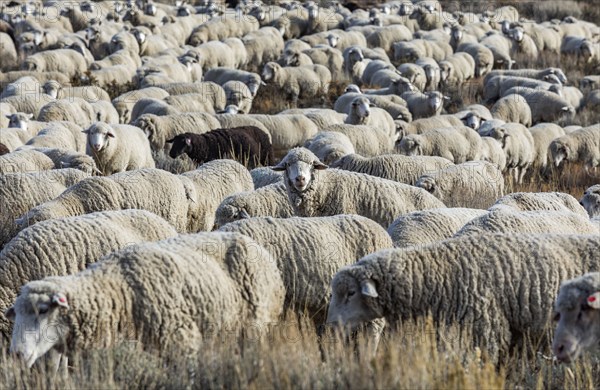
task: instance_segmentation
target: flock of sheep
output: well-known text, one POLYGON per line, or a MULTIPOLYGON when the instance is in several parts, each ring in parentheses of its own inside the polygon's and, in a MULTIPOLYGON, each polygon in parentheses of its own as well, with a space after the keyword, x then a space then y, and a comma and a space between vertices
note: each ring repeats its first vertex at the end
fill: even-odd
POLYGON ((600 67, 574 87, 560 68, 529 69, 521 67, 518 60, 533 61, 544 53, 567 56, 589 70, 600 63, 599 26, 570 17, 539 23, 523 19, 512 5, 478 13, 446 13, 438 0, 390 1, 370 10, 350 10, 335 1, 320 4, 241 2, 234 9, 212 1, 166 5, 155 1, 114 1, 93 2, 9 2, 0 10, 0 208, 0 339, 30 367, 46 354, 63 362, 73 351, 115 345, 126 333, 148 347, 176 346, 194 351, 214 328, 244 330, 248 325, 274 323, 291 314, 308 315, 319 330, 323 324, 357 329, 371 324, 374 338, 404 321, 430 314, 436 322, 457 322, 472 330, 473 342, 499 362, 526 340, 542 340, 555 312, 554 355, 566 363, 600 344, 600 183, 587 189, 580 200, 563 192, 507 193, 505 185, 562 174, 565 165, 580 164, 592 175, 600 165, 600 124, 562 126, 583 110, 600 110, 600 67), (445 112, 446 92, 474 82, 483 83, 483 100, 450 114, 445 112), (271 116, 252 107, 264 87, 278 92, 289 108, 271 116), (327 103, 335 83, 347 86, 331 107, 327 103))

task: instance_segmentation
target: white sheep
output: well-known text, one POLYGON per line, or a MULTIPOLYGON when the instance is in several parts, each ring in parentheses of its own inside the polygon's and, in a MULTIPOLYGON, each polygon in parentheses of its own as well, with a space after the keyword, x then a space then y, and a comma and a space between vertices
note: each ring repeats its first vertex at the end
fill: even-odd
POLYGON ((97 122, 84 131, 87 136, 86 154, 92 156, 98 167, 103 174, 108 176, 120 172, 143 168, 154 168, 155 164, 151 153, 150 144, 147 137, 142 130, 134 126, 126 125, 112 125, 101 122, 97 122))
POLYGON ((474 77, 475 73, 475 62, 473 58, 470 54, 462 52, 458 52, 439 62, 441 74, 441 82, 447 86, 459 86, 474 77))
POLYGON ((264 84, 259 74, 232 68, 219 67, 208 70, 204 76, 204 81, 211 81, 223 86, 226 82, 234 80, 243 82, 247 85, 253 96, 255 96, 260 86, 264 84))
POLYGON ((75 123, 81 126, 88 126, 96 120, 96 115, 92 106, 84 100, 79 98, 74 98, 67 100, 65 99, 52 101, 44 105, 40 110, 37 120, 46 122, 57 121, 66 121, 75 123))
POLYGON ((561 235, 488 234, 455 238, 424 246, 379 251, 363 258, 353 265, 342 268, 334 277, 332 283, 332 295, 327 322, 332 325, 336 324, 353 329, 376 318, 385 318, 388 325, 395 328, 400 322, 431 315, 434 322, 466 325, 474 345, 486 350, 492 361, 509 354, 512 348, 522 349, 525 343, 540 341, 547 333, 548 314, 551 310, 554 295, 561 281, 588 271, 598 271, 597 251, 600 241, 599 235, 561 235))
POLYGON ((505 93, 505 95, 518 94, 524 97, 530 107, 532 114, 532 123, 547 122, 555 122, 564 117, 567 118, 573 117, 575 113, 575 109, 565 100, 555 93, 548 91, 524 87, 514 87, 509 89, 505 93))
POLYGON ((381 27, 370 34, 366 36, 367 47, 372 48, 381 48, 389 55, 391 55, 394 44, 401 41, 410 41, 413 37, 411 31, 404 25, 391 25, 389 26, 381 27))
POLYGON ((325 216, 341 214, 358 214, 372 219, 386 228, 396 217, 410 211, 440 207, 444 207, 443 203, 423 190, 412 186, 358 173, 334 169, 328 170, 326 165, 322 164, 314 154, 305 148, 293 148, 276 167, 272 167, 276 171, 284 171, 284 180, 287 190, 289 200, 297 216, 325 216))
POLYGON ((253 95, 251 91, 248 86, 244 83, 240 81, 234 80, 230 80, 222 85, 226 95, 226 105, 234 105, 238 108, 238 112, 244 114, 249 113, 252 107, 253 95))
POLYGON ((442 241, 452 237, 467 222, 486 213, 486 210, 476 209, 451 207, 453 208, 448 208, 432 209, 412 212, 404 215, 395 220, 388 228, 388 233, 391 237, 395 247, 400 248, 406 248, 412 246, 419 246, 442 241))
MULTIPOLYGON (((397 136, 391 137, 386 133, 379 129, 364 125, 337 124, 329 126, 323 129, 323 132, 328 132, 341 133, 349 139, 356 153, 365 156, 370 157, 386 153, 390 153, 393 151, 397 136)), ((345 139, 336 137, 338 143, 345 143, 345 139)))
POLYGON ((584 275, 562 282, 554 307, 554 320, 558 322, 554 336, 552 347, 554 353, 558 361, 568 363, 575 360, 586 350, 595 351, 600 340, 600 322, 598 318, 598 310, 600 310, 600 272, 589 272, 584 275))
POLYGON ((451 56, 453 52, 452 48, 449 43, 445 42, 431 41, 420 39, 413 39, 413 40, 405 42, 400 41, 393 44, 394 56, 394 60, 401 62, 413 62, 422 57, 430 57, 439 62, 451 56))
POLYGON ((439 115, 434 117, 418 119, 409 123, 402 121, 396 121, 397 125, 402 137, 403 137, 409 134, 420 134, 426 131, 441 128, 458 127, 463 125, 462 121, 457 116, 451 115, 439 115))
POLYGON ((85 58, 77 51, 69 49, 54 49, 33 54, 27 57, 23 63, 22 68, 30 71, 41 72, 45 72, 52 71, 61 73, 65 75, 69 78, 72 78, 79 74, 84 72, 88 67, 85 58))
POLYGON ((583 162, 586 170, 600 166, 600 124, 596 124, 570 133, 556 139, 551 142, 549 148, 552 160, 556 167, 560 166, 563 161, 572 163, 577 162, 583 162))
POLYGON ((153 87, 147 87, 149 88, 138 89, 124 93, 112 100, 112 103, 119 115, 119 119, 120 123, 130 123, 131 119, 131 112, 135 104, 138 101, 144 98, 164 99, 170 94, 161 88, 153 87))
MULTIPOLYGON (((143 210, 122 210, 93 213, 88 215, 56 219, 41 222, 22 231, 4 247, 0 254, 0 271, 3 279, 0 283, 0 306, 9 307, 16 297, 19 287, 28 282, 46 277, 73 274, 84 269, 108 253, 139 242, 160 240, 176 236, 178 232, 162 218, 143 210)), ((10 327, 4 316, 0 312, 0 335, 10 339, 10 327)))
POLYGON ((424 92, 416 91, 408 91, 401 94, 401 98, 405 100, 412 115, 413 120, 439 115, 442 111, 445 97, 441 92, 435 91, 424 92))
POLYGON ((461 207, 487 209, 500 197, 504 195, 504 177, 496 165, 483 161, 470 161, 457 165, 452 165, 431 173, 426 174, 418 178, 415 185, 424 189, 442 201, 449 207, 461 207))
POLYGON ((523 125, 515 123, 508 123, 495 128, 487 135, 495 139, 501 144, 506 156, 506 168, 513 173, 514 183, 522 183, 524 175, 533 163, 535 158, 535 147, 534 140, 529 130, 523 125))
POLYGON ((392 137, 396 136, 396 127, 394 120, 389 113, 382 109, 377 107, 371 107, 372 103, 366 96, 358 96, 352 100, 349 110, 347 112, 346 124, 357 125, 366 125, 382 131, 392 137))
POLYGON ((556 211, 576 213, 583 216, 587 216, 587 212, 574 197, 566 193, 554 192, 541 192, 537 193, 523 192, 518 192, 506 195, 498 199, 494 205, 488 209, 491 211, 498 209, 507 209, 519 211, 556 211))
POLYGON ((533 167, 539 170, 542 175, 546 174, 547 167, 552 165, 551 164, 549 152, 549 144, 555 139, 565 135, 565 131, 558 125, 551 123, 541 123, 528 129, 529 130, 533 138, 535 150, 533 167))
POLYGON ((391 239, 383 228, 373 221, 357 215, 339 215, 330 217, 300 218, 296 217, 283 219, 275 218, 251 218, 228 224, 219 229, 219 231, 240 233, 250 237, 264 247, 274 258, 283 280, 286 291, 285 309, 291 309, 299 315, 306 314, 316 326, 321 326, 325 319, 330 296, 330 280, 339 268, 355 263, 356 259, 373 252, 392 247, 391 239))
POLYGON ((487 47, 480 43, 474 42, 470 42, 466 43, 462 43, 457 47, 456 52, 464 52, 472 56, 474 60, 475 64, 475 77, 481 77, 487 75, 492 69, 494 65, 494 56, 491 50, 487 47))
POLYGON ((402 138, 397 147, 401 153, 410 156, 436 156, 443 157, 457 164, 467 161, 475 160, 479 159, 481 140, 479 135, 471 128, 464 126, 459 126, 456 128, 438 128, 431 130, 427 130, 420 134, 410 134, 402 138))
POLYGON ((331 82, 331 72, 325 67, 321 65, 316 65, 296 67, 282 67, 278 64, 274 62, 270 62, 264 65, 262 72, 262 77, 264 81, 277 87, 282 89, 291 99, 295 106, 299 98, 307 98, 319 96, 323 97, 327 95, 328 89, 331 82))
POLYGON ((516 94, 510 94, 504 96, 496 102, 490 110, 490 112, 494 118, 499 119, 505 122, 511 122, 523 124, 525 126, 529 127, 532 123, 532 116, 531 109, 527 101, 523 96, 516 94))
POLYGON ((585 209, 589 215, 590 218, 600 217, 600 185, 593 185, 585 190, 584 194, 580 201, 580 203, 585 209))
POLYGON ((13 352, 25 357, 28 368, 51 349, 58 349, 69 355, 92 348, 109 347, 131 336, 145 348, 164 350, 174 346, 190 352, 197 351, 204 336, 222 331, 238 331, 252 325, 276 322, 282 312, 285 289, 275 262, 267 251, 246 235, 226 233, 203 233, 192 235, 184 235, 157 242, 133 245, 105 256, 98 264, 75 275, 47 278, 26 284, 14 305, 6 311, 6 316, 15 322, 11 346, 13 352), (40 335, 44 332, 45 337, 22 337, 25 329, 40 335), (47 326, 62 322, 65 327, 47 326), (155 304, 162 301, 169 304, 155 304))
POLYGON ((350 108, 351 103, 354 98, 361 96, 366 96, 373 105, 386 111, 395 119, 401 119, 409 122, 412 121, 412 115, 408 109, 406 101, 399 96, 393 94, 389 95, 382 95, 362 94, 358 86, 351 84, 347 86, 344 94, 338 97, 334 104, 334 110, 340 113, 346 113, 350 108))
POLYGON ((437 171, 453 165, 452 162, 444 158, 427 156, 405 156, 398 154, 386 154, 368 158, 355 154, 349 154, 330 164, 330 168, 334 168, 363 173, 406 184, 415 185, 417 179, 423 175, 437 171))
POLYGON ((306 141, 303 146, 313 152, 324 164, 330 164, 339 159, 349 154, 355 153, 355 149, 353 143, 345 134, 334 131, 323 131, 318 133, 312 138, 306 141))
POLYGON ((481 143, 480 160, 489 162, 494 164, 501 170, 499 171, 505 172, 506 168, 506 154, 502 148, 502 146, 496 139, 482 135, 481 139, 481 143))

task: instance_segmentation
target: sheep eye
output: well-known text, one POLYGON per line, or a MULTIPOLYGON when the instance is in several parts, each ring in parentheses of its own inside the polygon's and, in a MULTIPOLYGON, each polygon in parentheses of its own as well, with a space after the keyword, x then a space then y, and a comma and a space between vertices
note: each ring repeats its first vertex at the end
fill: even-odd
POLYGON ((557 322, 559 321, 561 316, 560 317, 560 313, 556 313, 553 318, 553 321, 557 322))
POLYGON ((38 309, 38 313, 40 314, 44 314, 48 312, 49 308, 48 306, 40 306, 38 309))
POLYGON ((354 295, 355 293, 355 291, 353 290, 348 292, 348 297, 350 297, 354 295))

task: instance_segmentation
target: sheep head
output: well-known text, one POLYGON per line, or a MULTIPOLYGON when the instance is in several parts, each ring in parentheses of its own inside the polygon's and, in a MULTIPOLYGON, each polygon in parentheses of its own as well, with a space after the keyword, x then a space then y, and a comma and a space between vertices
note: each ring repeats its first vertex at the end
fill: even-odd
POLYGON ((28 125, 29 121, 33 118, 33 114, 27 113, 18 112, 13 114, 5 115, 9 121, 8 128, 19 128, 24 131, 28 131, 28 125))
POLYGON ((595 217, 600 216, 600 185, 595 185, 590 187, 585 191, 583 196, 580 201, 580 203, 588 213, 591 219, 595 217))
POLYGON ((62 317, 69 309, 69 302, 65 293, 61 291, 60 287, 53 283, 45 281, 35 281, 27 284, 23 287, 13 306, 7 309, 5 313, 6 317, 15 323, 12 336, 10 351, 24 360, 28 367, 32 367, 36 360, 52 349, 62 344, 67 334, 68 330, 62 317))
POLYGON ((109 142, 109 138, 116 138, 115 133, 111 126, 105 123, 99 122, 89 127, 88 129, 83 131, 83 133, 87 134, 88 146, 95 153, 101 152, 103 150, 108 146, 109 142))
POLYGON ((189 133, 184 133, 176 136, 172 139, 166 140, 166 143, 172 143, 172 146, 169 155, 172 158, 176 158, 181 155, 192 151, 192 139, 189 133))
POLYGON ((400 142, 398 148, 400 152, 405 155, 411 156, 420 155, 421 153, 421 139, 419 135, 411 134, 404 137, 400 142))
POLYGON ((314 153, 307 149, 302 147, 291 149, 278 165, 271 168, 275 171, 284 171, 284 175, 287 188, 292 187, 299 192, 305 192, 310 186, 314 179, 314 171, 327 169, 329 167, 322 163, 314 153))
POLYGON ((277 73, 281 70, 281 66, 278 64, 274 62, 268 62, 268 63, 264 65, 263 70, 261 74, 263 81, 268 82, 272 81, 276 77, 277 73))
POLYGON ((554 314, 554 320, 557 324, 552 347, 554 353, 559 361, 568 363, 574 360, 587 349, 593 349, 600 341, 600 273, 592 272, 577 278, 566 281, 561 285, 555 305, 554 314))

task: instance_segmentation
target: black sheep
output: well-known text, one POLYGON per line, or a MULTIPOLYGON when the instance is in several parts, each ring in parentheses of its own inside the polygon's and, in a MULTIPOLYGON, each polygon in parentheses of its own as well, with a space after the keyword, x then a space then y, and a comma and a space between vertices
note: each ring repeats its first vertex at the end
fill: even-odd
POLYGON ((10 153, 10 150, 4 144, 0 143, 0 156, 6 154, 10 153))
POLYGON ((165 142, 173 144, 169 154, 171 158, 175 158, 185 153, 194 161, 199 164, 217 159, 226 158, 233 159, 243 164, 247 164, 248 168, 253 168, 259 165, 268 166, 272 164, 273 158, 272 146, 269 135, 259 128, 254 126, 244 126, 226 129, 216 129, 202 134, 186 133, 180 134, 165 142))

